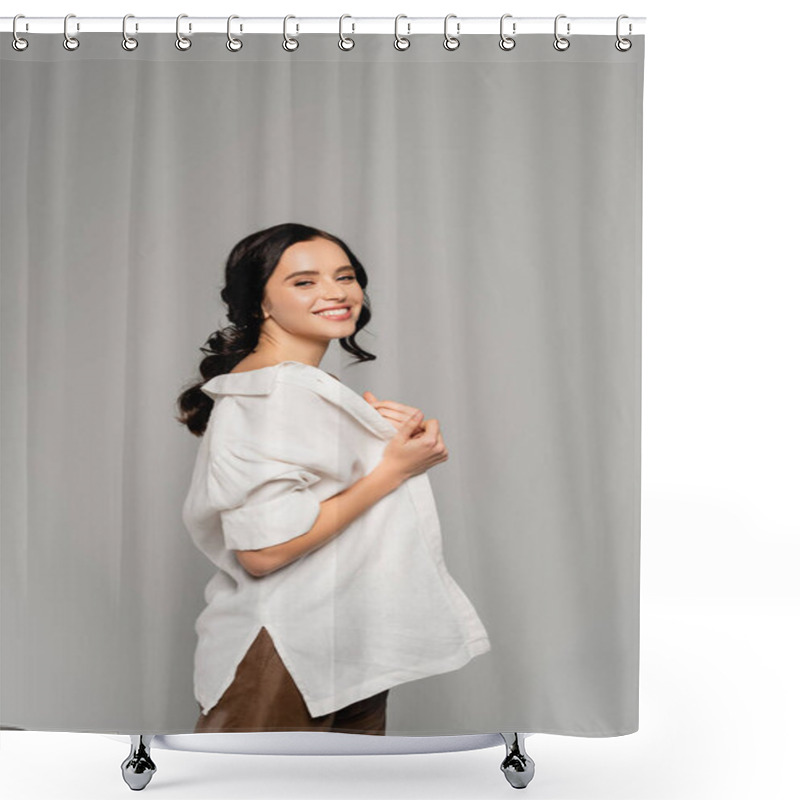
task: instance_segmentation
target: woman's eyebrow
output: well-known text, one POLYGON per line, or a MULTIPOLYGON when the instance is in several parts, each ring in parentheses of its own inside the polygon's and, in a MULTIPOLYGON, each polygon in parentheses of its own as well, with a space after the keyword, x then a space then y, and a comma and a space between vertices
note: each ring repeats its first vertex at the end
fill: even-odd
MULTIPOLYGON (((302 275, 316 275, 321 274, 317 271, 313 270, 304 270, 302 271, 298 271, 291 274, 284 279, 284 283, 285 282, 297 276, 302 275)), ((354 269, 351 265, 340 266, 340 267, 336 269, 334 274, 341 272, 345 270, 354 269)))

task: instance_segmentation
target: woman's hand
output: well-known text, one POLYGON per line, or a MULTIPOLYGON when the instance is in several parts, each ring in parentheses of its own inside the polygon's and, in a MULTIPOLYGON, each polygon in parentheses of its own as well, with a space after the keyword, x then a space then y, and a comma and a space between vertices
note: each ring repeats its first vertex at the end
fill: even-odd
POLYGON ((422 422, 422 411, 415 416, 408 417, 385 447, 379 467, 389 473, 393 480, 401 483, 414 476, 421 474, 437 464, 447 460, 448 452, 442 437, 438 420, 432 419, 422 422), (421 427, 422 431, 419 435, 412 436, 413 431, 421 427))
MULTIPOLYGON (((363 395, 366 400, 385 418, 391 422, 398 431, 404 422, 420 410, 398 402, 387 400, 380 401, 372 392, 365 391, 363 395)), ((412 438, 425 430, 421 417, 420 422, 411 433, 412 438)))

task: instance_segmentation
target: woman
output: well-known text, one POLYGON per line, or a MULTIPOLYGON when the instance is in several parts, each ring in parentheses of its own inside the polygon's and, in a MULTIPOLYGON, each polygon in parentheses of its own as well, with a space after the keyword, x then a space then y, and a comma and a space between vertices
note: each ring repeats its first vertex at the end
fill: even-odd
POLYGON ((426 471, 449 458, 438 422, 405 404, 359 395, 318 366, 334 338, 360 362, 376 358, 356 344, 355 335, 370 320, 365 269, 344 242, 329 233, 299 224, 283 224, 252 234, 237 244, 228 257, 222 294, 232 325, 210 336, 200 368, 203 379, 180 394, 180 419, 201 441, 182 518, 196 545, 219 569, 205 588, 206 607, 196 622, 195 693, 201 712, 194 732, 306 730, 385 734, 388 690, 391 686, 458 669, 491 646, 476 611, 444 567, 437 512, 426 471))

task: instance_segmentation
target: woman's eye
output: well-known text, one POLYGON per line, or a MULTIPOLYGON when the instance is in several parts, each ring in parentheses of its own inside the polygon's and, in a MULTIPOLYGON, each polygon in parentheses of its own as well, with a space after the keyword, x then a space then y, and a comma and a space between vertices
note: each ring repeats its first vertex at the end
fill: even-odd
MULTIPOLYGON (((351 281, 356 280, 355 276, 350 275, 352 276, 342 276, 339 280, 343 279, 346 280, 351 281)), ((295 286, 301 286, 312 283, 312 281, 302 281, 296 283, 295 286)))

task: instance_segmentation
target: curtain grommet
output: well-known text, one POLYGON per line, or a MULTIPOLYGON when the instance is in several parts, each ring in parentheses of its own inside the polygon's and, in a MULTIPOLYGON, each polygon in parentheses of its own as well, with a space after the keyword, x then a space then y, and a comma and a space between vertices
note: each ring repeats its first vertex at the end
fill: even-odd
MULTIPOLYGON (((227 22, 227 35, 226 48, 231 52, 237 52, 242 49, 243 45, 242 39, 237 38, 232 35, 231 28, 231 23, 233 19, 239 19, 239 15, 229 15, 227 22)), ((241 32, 241 25, 240 30, 241 32)))
POLYGON ((26 18, 21 13, 14 16, 12 24, 12 45, 13 49, 19 52, 26 50, 29 44, 28 40, 20 36, 17 32, 17 20, 21 18, 26 18))
MULTIPOLYGON (((514 16, 508 13, 501 16, 500 21, 500 37, 499 46, 503 51, 508 51, 514 48, 516 44, 516 40, 513 37, 513 35, 508 35, 504 33, 504 23, 505 19, 514 16)), ((512 34, 516 34, 516 26, 515 22, 512 22, 512 34)))
MULTIPOLYGON (((128 35, 126 30, 127 20, 135 16, 132 14, 127 14, 123 17, 122 26, 122 40, 121 45, 123 49, 129 52, 133 51, 138 47, 139 43, 138 39, 128 35)), ((138 31, 138 24, 135 26, 138 31)))
POLYGON ((456 35, 453 36, 448 33, 447 26, 450 18, 457 18, 457 14, 447 14, 444 20, 444 36, 443 45, 446 50, 453 51, 457 49, 460 45, 460 41, 458 37, 460 33, 460 22, 457 21, 456 26, 456 35))
MULTIPOLYGON (((292 52, 298 49, 299 45, 299 39, 288 35, 287 28, 287 23, 289 19, 296 19, 295 15, 287 15, 284 17, 283 30, 284 41, 282 43, 282 48, 288 52, 292 52)), ((299 33, 299 24, 295 23, 297 33, 299 33)))
MULTIPOLYGON (((632 46, 632 41, 629 39, 621 36, 620 31, 620 21, 623 19, 629 19, 628 15, 624 15, 617 16, 616 25, 616 35, 615 48, 621 52, 626 52, 630 50, 632 46)), ((630 35, 632 31, 632 25, 628 22, 628 35, 630 35)))
MULTIPOLYGON (((348 14, 343 14, 339 19, 339 37, 338 46, 343 51, 349 51, 353 49, 355 45, 355 42, 353 38, 345 37, 343 31, 343 22, 346 17, 352 19, 352 16, 348 14)), ((355 33, 355 24, 352 23, 352 32, 355 33)))
MULTIPOLYGON (((62 44, 64 48, 69 51, 74 51, 79 47, 80 43, 78 39, 69 35, 68 30, 68 22, 69 18, 73 18, 77 16, 73 13, 68 13, 64 19, 64 40, 62 44)), ((76 28, 79 32, 79 23, 76 28)))
MULTIPOLYGON (((395 16, 395 33, 394 46, 397 51, 406 51, 411 46, 410 38, 400 36, 398 28, 399 28, 399 20, 403 18, 407 19, 407 15, 402 14, 395 16)), ((410 27, 410 23, 407 23, 407 36, 410 36, 411 31, 410 27)))
MULTIPOLYGON (((562 52, 568 49, 570 45, 570 40, 558 33, 558 21, 562 18, 567 18, 566 14, 560 14, 555 17, 554 24, 554 32, 555 38, 553 45, 557 51, 562 52)), ((570 33, 570 23, 567 21, 567 37, 570 33)))
MULTIPOLYGON (((188 17, 188 14, 182 13, 177 16, 176 21, 176 38, 175 45, 178 50, 185 51, 191 47, 192 43, 192 40, 180 33, 180 19, 188 17)), ((189 29, 191 32, 191 22, 189 25, 189 29)))

